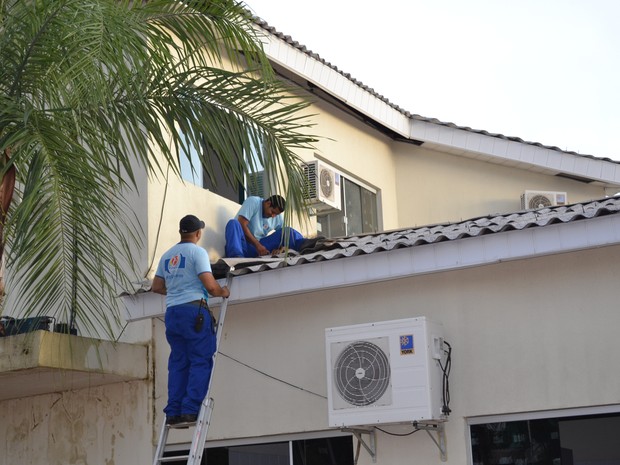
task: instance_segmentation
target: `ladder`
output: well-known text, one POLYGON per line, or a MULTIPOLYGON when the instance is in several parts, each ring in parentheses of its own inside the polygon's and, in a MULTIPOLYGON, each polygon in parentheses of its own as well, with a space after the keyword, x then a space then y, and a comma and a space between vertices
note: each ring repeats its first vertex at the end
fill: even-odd
MULTIPOLYGON (((216 357, 219 352, 219 347, 228 303, 228 299, 223 299, 221 304, 217 327, 216 340, 216 347, 213 356, 213 363, 211 375, 205 397, 202 402, 200 411, 197 420, 195 424, 184 423, 171 425, 166 424, 166 418, 164 418, 154 459, 153 465, 158 465, 168 462, 183 460, 187 459, 187 465, 200 465, 204 450, 214 402, 210 395, 210 390, 215 368, 216 357), (185 429, 190 426, 194 426, 194 432, 189 454, 163 457, 168 436, 170 429, 185 429)), ((226 285, 230 291, 232 279, 232 275, 228 274, 226 285)))

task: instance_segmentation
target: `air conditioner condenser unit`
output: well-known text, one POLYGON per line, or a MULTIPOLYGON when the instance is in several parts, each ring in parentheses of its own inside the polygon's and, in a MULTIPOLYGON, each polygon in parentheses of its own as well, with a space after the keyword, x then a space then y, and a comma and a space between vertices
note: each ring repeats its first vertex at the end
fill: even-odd
POLYGON ((341 185, 342 179, 340 173, 333 167, 319 160, 314 160, 304 164, 303 167, 307 182, 307 199, 310 205, 318 210, 341 210, 341 185))
POLYGON ((566 192, 544 191, 540 191, 526 190, 521 196, 521 209, 537 209, 547 207, 564 205, 568 204, 566 192))
POLYGON ((443 376, 441 361, 445 355, 442 325, 422 317, 330 328, 325 330, 329 427, 342 427, 383 424, 393 424, 413 422, 436 422, 445 421, 442 384, 443 376))

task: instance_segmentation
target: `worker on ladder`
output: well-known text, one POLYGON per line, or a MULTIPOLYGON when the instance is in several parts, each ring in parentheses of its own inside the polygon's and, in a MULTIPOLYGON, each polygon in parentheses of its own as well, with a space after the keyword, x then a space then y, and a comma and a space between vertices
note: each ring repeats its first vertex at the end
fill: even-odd
POLYGON ((197 245, 201 238, 205 223, 193 215, 187 215, 180 220, 180 241, 161 256, 152 285, 152 291, 166 296, 166 311, 165 315, 166 337, 171 349, 168 367, 168 403, 164 409, 167 425, 175 425, 195 423, 208 389, 213 366, 213 355, 216 350, 216 331, 213 318, 207 304, 208 294, 218 297, 229 298, 230 292, 227 286, 220 286, 213 276, 208 254, 205 249, 197 245))

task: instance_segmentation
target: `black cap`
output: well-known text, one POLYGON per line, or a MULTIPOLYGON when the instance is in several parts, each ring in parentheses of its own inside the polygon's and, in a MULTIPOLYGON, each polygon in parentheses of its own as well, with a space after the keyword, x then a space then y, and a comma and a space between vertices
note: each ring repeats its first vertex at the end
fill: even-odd
POLYGON ((192 215, 187 215, 180 220, 180 228, 179 233, 189 233, 194 232, 205 227, 205 223, 197 218, 196 216, 192 215))

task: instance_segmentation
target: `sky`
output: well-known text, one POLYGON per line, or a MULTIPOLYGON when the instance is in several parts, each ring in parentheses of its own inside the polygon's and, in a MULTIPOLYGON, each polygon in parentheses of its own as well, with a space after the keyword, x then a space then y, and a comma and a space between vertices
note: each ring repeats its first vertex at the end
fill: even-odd
POLYGON ((349 74, 410 113, 459 125, 515 137, 583 154, 620 160, 620 0, 382 0, 244 0, 251 11, 282 33, 291 37, 343 72, 349 74))

